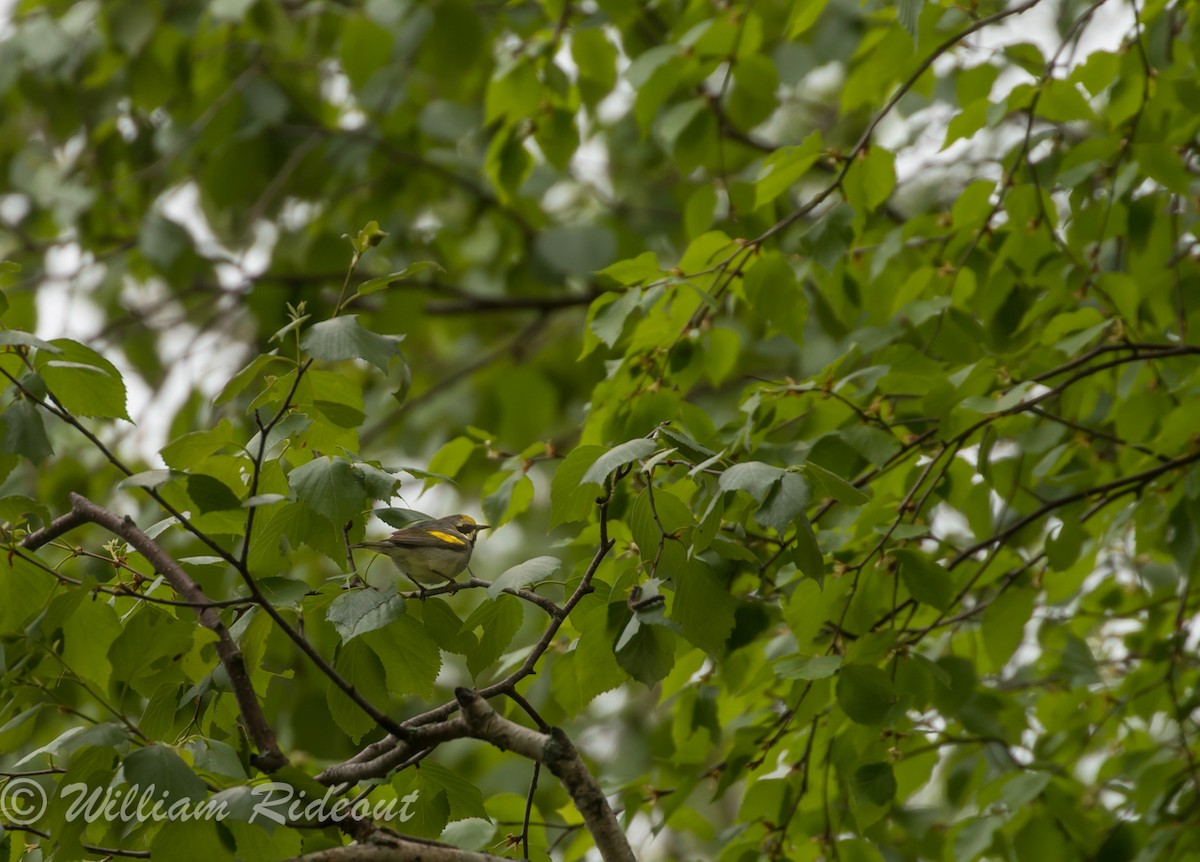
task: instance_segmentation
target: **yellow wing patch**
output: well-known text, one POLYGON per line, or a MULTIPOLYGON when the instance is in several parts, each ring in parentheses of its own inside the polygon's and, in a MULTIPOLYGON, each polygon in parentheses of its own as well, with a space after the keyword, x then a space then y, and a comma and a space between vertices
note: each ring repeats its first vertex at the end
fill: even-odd
POLYGON ((455 535, 440 531, 430 531, 429 535, 437 538, 447 543, 457 545, 465 545, 466 543, 463 539, 455 535))

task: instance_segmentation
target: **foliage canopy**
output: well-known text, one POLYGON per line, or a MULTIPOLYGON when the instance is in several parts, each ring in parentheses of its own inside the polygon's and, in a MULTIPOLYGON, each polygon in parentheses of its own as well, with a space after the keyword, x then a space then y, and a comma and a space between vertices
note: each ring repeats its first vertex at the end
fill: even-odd
POLYGON ((8 555, 0 570, 0 781, 50 798, 39 820, 0 809, 0 848, 10 859, 140 855, 162 860, 491 858, 934 859, 1183 859, 1200 853, 1197 543, 1200 268, 1197 240, 1200 23, 1194 6, 1160 0, 1020 3, 553 0, 508 3, 252 0, 21 2, 0 41, 0 255, 1 509, 8 555), (497 530, 478 545, 471 579, 419 595, 349 545, 431 509, 478 513, 497 530), (388 801, 419 793, 410 821, 370 824, 252 823, 249 788, 270 778, 310 793, 388 801), (227 820, 122 824, 69 817, 64 788, 78 782, 229 802, 227 820))

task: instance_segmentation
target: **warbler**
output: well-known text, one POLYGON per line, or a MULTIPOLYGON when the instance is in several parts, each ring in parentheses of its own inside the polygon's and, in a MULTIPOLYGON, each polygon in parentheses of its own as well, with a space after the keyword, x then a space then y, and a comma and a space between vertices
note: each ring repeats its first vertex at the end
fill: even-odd
POLYGON ((453 581, 468 565, 480 530, 488 529, 490 525, 481 525, 468 515, 458 514, 416 523, 400 529, 381 541, 363 542, 352 547, 372 550, 390 557, 401 572, 418 585, 436 585, 453 581))

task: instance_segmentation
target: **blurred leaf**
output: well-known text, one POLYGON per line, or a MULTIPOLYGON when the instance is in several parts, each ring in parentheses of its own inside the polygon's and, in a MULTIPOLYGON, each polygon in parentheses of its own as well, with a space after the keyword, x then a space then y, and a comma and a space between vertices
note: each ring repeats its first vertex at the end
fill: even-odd
POLYGON ((836 689, 838 703, 848 716, 857 723, 869 725, 882 724, 896 699, 892 681, 885 671, 875 666, 859 664, 846 664, 840 670, 836 689))

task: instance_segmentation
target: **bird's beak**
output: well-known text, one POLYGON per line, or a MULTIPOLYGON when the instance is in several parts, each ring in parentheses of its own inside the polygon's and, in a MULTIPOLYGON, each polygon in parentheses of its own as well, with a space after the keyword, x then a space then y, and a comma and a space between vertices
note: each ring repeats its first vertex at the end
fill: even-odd
POLYGON ((492 529, 491 525, 482 525, 478 524, 473 528, 476 532, 487 529, 492 529))

